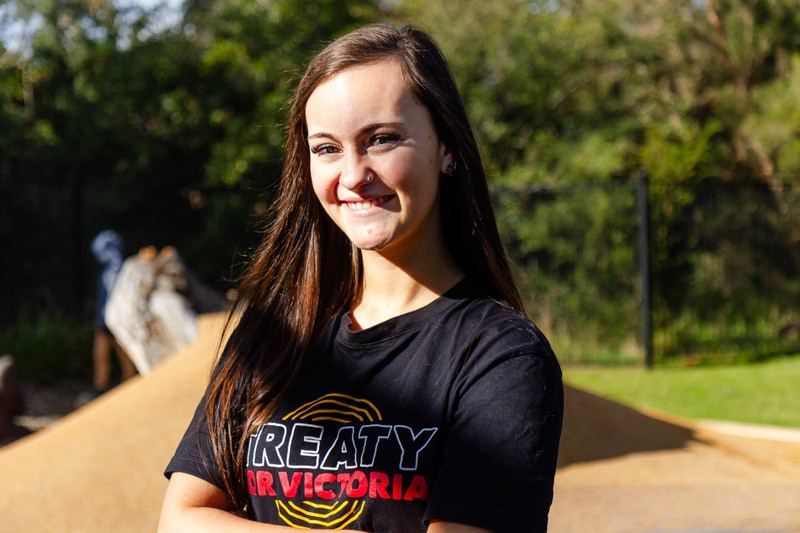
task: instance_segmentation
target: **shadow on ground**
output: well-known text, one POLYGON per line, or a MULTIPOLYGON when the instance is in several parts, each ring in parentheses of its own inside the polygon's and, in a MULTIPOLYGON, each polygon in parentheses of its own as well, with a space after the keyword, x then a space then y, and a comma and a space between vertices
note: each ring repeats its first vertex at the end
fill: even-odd
POLYGON ((573 387, 565 386, 565 414, 559 458, 559 468, 573 464, 608 459, 634 453, 684 448, 696 438, 693 429, 650 416, 621 404, 603 398, 573 387))

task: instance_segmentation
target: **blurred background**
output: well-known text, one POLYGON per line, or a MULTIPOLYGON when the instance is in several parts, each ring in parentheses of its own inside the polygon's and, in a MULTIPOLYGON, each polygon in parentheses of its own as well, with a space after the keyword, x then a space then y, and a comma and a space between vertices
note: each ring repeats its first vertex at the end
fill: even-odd
POLYGON ((546 331, 564 365, 683 367, 764 361, 800 352, 800 3, 796 0, 451 0, 436 2, 409 0, 193 0, 164 2, 123 0, 8 0, 0 6, 0 353, 13 353, 20 377, 43 381, 90 376, 96 265, 88 246, 95 234, 111 227, 123 236, 127 256, 146 245, 175 246, 191 270, 207 283, 224 291, 230 288, 264 224, 280 169, 289 95, 306 61, 327 41, 369 22, 413 23, 432 34, 449 58, 483 151, 501 229, 530 316, 546 331))

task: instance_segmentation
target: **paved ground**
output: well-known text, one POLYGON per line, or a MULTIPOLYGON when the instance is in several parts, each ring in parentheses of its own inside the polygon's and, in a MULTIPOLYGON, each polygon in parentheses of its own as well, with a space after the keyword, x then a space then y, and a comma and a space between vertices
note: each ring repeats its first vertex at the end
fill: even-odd
MULTIPOLYGON (((634 533, 681 532, 686 533, 773 532, 800 533, 800 432, 772 431, 768 428, 698 424, 638 411, 568 387, 565 425, 550 528, 551 532, 634 533)), ((166 482, 160 474, 186 426, 208 375, 209 363, 220 321, 205 317, 197 343, 171 359, 146 378, 138 377, 33 435, 0 449, 0 532, 79 531, 154 531, 166 482)))

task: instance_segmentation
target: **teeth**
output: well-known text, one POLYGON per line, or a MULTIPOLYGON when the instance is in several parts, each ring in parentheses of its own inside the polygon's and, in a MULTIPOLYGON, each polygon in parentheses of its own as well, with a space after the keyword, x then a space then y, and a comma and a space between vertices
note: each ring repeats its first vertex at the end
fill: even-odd
POLYGON ((347 206, 351 209, 355 211, 364 211, 370 208, 383 204, 387 200, 388 196, 383 196, 367 201, 347 202, 347 206))

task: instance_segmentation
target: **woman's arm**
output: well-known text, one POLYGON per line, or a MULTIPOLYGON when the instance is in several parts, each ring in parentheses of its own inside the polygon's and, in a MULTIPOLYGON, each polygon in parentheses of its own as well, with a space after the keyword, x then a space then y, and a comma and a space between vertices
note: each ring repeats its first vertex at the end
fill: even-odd
MULTIPOLYGON (((188 474, 177 472, 172 474, 165 496, 158 529, 159 533, 166 532, 192 532, 215 531, 268 532, 267 526, 241 518, 233 513, 225 493, 210 483, 188 474)), ((279 525, 275 531, 283 530, 279 525)))
MULTIPOLYGON (((294 531, 290 527, 258 523, 240 517, 232 513, 226 495, 216 487, 192 475, 176 472, 171 477, 164 500, 158 529, 159 533, 172 532, 202 532, 225 531, 264 533, 294 531)), ((492 533, 488 530, 462 524, 434 520, 427 529, 427 533, 492 533)))
POLYGON ((174 472, 171 477, 164 499, 158 529, 159 533, 172 532, 226 532, 233 531, 245 533, 251 532, 256 533, 287 532, 295 530, 288 527, 260 523, 248 520, 233 513, 225 494, 215 486, 189 474, 174 472))

